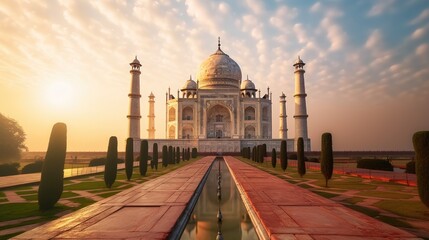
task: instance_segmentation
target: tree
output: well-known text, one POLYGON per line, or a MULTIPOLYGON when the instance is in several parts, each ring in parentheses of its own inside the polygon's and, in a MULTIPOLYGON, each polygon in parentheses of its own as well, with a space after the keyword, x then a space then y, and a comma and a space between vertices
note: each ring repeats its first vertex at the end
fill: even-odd
POLYGON ((180 163, 180 158, 181 156, 180 151, 180 147, 176 147, 176 162, 177 164, 180 163))
POLYGON ((275 168, 276 166, 277 157, 276 154, 276 149, 274 148, 273 147, 271 156, 272 160, 272 167, 275 168))
POLYGON ((262 145, 258 145, 258 161, 259 163, 263 163, 264 161, 264 146, 262 145))
POLYGON ((332 141, 332 137, 331 133, 323 133, 322 136, 322 141, 321 154, 320 161, 321 167, 321 171, 325 178, 325 186, 328 187, 328 180, 331 179, 333 171, 333 158, 332 141))
POLYGON ((167 167, 168 165, 168 149, 166 145, 163 145, 162 150, 162 165, 163 167, 167 167))
POLYGON ((141 176, 145 176, 147 171, 148 155, 148 142, 147 140, 143 140, 141 141, 140 156, 140 168, 139 166, 141 176))
POLYGON ((297 156, 298 168, 298 172, 301 177, 306 173, 305 159, 304 152, 304 147, 303 138, 301 137, 298 138, 297 147, 297 156))
POLYGON ((413 136, 413 144, 416 156, 415 160, 416 168, 417 184, 419 195, 421 200, 424 205, 429 208, 429 131, 422 131, 416 132, 413 136))
POLYGON ((126 173, 128 181, 131 179, 133 171, 134 156, 133 147, 133 138, 127 138, 126 143, 126 148, 125 163, 126 173))
POLYGON ((117 139, 115 136, 111 136, 109 140, 108 150, 105 164, 104 179, 106 186, 106 187, 111 188, 116 179, 117 171, 118 152, 117 151, 117 139))
POLYGON ((26 138, 23 130, 21 126, 14 120, 6 117, 0 114, 0 162, 8 162, 12 161, 19 160, 21 155, 21 151, 28 150, 24 143, 26 138))
POLYGON ((151 164, 152 170, 154 167, 157 171, 158 165, 158 147, 157 143, 153 143, 153 152, 152 150, 153 154, 151 164))
POLYGON ((182 160, 185 161, 186 161, 186 155, 185 148, 182 148, 182 160))
POLYGON ((282 140, 281 142, 280 157, 281 167, 284 172, 286 170, 288 165, 287 152, 287 144, 286 140, 282 140))
POLYGON ((67 144, 67 129, 66 124, 62 123, 56 123, 53 127, 51 133, 48 146, 43 166, 41 175, 41 179, 38 191, 38 201, 39 209, 43 211, 47 210, 52 208, 60 198, 63 191, 64 166, 65 161, 67 144))
POLYGON ((174 161, 173 148, 174 147, 170 146, 168 148, 168 163, 170 164, 174 164, 174 161))
POLYGON ((193 147, 195 148, 192 148, 192 155, 191 153, 192 158, 196 158, 198 155, 198 153, 197 148, 193 147))

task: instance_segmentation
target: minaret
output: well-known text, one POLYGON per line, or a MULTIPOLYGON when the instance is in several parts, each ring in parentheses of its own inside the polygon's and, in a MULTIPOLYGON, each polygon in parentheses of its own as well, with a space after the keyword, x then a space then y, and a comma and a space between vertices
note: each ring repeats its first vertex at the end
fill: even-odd
POLYGON ((279 129, 279 138, 282 139, 287 140, 287 131, 288 131, 287 127, 287 123, 286 106, 286 97, 284 93, 282 93, 282 95, 280 97, 280 116, 279 129))
POLYGON ((293 64, 294 68, 295 82, 295 92, 294 96, 295 100, 295 116, 294 114, 295 122, 295 151, 296 149, 296 144, 299 137, 302 137, 304 140, 304 149, 307 151, 311 150, 309 144, 307 144, 308 140, 307 123, 307 118, 308 118, 306 106, 306 101, 305 99, 307 95, 305 91, 304 75, 305 71, 302 67, 306 64, 298 57, 297 61, 293 64))
POLYGON ((149 96, 149 107, 148 124, 148 130, 147 128, 148 134, 148 139, 154 139, 155 137, 155 122, 154 105, 155 101, 154 99, 155 97, 153 93, 151 91, 151 94, 149 96))
POLYGON ((130 109, 129 114, 127 117, 129 120, 129 137, 133 138, 134 142, 134 152, 140 152, 140 121, 141 117, 140 112, 140 97, 141 99, 140 90, 140 73, 141 75, 140 69, 141 65, 136 56, 136 57, 132 63, 130 63, 131 67, 130 74, 131 72, 131 93, 128 95, 130 99, 130 109))

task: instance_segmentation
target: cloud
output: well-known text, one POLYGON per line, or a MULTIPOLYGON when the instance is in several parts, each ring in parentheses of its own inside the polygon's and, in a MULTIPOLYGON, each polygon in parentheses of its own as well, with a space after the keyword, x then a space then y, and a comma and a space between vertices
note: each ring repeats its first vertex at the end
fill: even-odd
POLYGON ((218 8, 220 12, 224 14, 228 14, 230 11, 230 7, 227 3, 223 2, 221 2, 220 4, 219 2, 218 8))
POLYGON ((419 28, 415 30, 412 34, 410 38, 414 40, 418 39, 422 37, 426 34, 426 28, 419 28))
POLYGON ((310 12, 317 12, 321 10, 321 3, 319 2, 317 2, 313 4, 310 8, 310 12))
MULTIPOLYGON (((347 41, 347 34, 344 32, 339 24, 335 23, 331 16, 327 15, 321 22, 321 27, 326 31, 328 40, 330 41, 330 46, 329 50, 334 51, 336 51, 342 49, 347 41)), ((336 15, 331 15, 334 16, 336 15)))
POLYGON ((377 49, 381 48, 383 44, 382 41, 382 35, 380 30, 378 29, 376 29, 372 31, 365 44, 365 48, 370 49, 377 49))
POLYGON ((254 14, 259 15, 260 15, 265 11, 265 7, 264 6, 263 1, 253 0, 245 0, 246 6, 250 8, 254 14))
POLYGON ((393 6, 395 2, 395 0, 384 0, 380 1, 377 1, 371 8, 368 12, 367 15, 371 17, 374 17, 382 14, 386 12, 391 11, 393 10, 393 6))
POLYGON ((429 45, 425 43, 420 45, 416 48, 415 53, 417 54, 415 55, 424 56, 426 55, 429 54, 429 45))
POLYGON ((410 22, 411 25, 414 25, 419 23, 423 21, 429 17, 429 8, 424 10, 423 10, 419 15, 412 20, 410 22))

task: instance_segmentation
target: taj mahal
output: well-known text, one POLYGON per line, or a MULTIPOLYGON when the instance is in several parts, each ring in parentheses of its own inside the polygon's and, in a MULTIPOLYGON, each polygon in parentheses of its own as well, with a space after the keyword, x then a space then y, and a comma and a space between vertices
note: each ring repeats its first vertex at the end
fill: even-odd
MULTIPOLYGON (((307 120, 306 97, 304 79, 304 63, 299 57, 294 64, 295 90, 294 98, 295 102, 295 134, 294 138, 288 138, 286 103, 286 96, 283 94, 279 96, 280 107, 278 137, 273 139, 272 118, 272 94, 269 88, 263 94, 256 86, 254 82, 247 77, 243 80, 242 72, 239 65, 229 55, 222 51, 219 38, 217 50, 201 63, 195 80, 190 77, 185 82, 180 91, 175 95, 168 90, 165 97, 165 107, 166 121, 164 126, 166 135, 164 139, 155 139, 155 97, 152 92, 149 97, 148 132, 149 147, 156 141, 158 146, 167 145, 182 147, 197 147, 199 152, 217 153, 222 152, 239 152, 244 147, 252 147, 259 144, 266 144, 269 151, 273 148, 280 149, 280 140, 287 140, 288 151, 295 151, 297 139, 301 136, 304 140, 304 148, 306 152, 312 150, 307 130, 307 120)), ((140 67, 142 66, 136 57, 131 64, 131 86, 129 116, 129 136, 134 139, 134 150, 138 152, 140 145, 140 123, 141 119, 140 110, 140 67)))

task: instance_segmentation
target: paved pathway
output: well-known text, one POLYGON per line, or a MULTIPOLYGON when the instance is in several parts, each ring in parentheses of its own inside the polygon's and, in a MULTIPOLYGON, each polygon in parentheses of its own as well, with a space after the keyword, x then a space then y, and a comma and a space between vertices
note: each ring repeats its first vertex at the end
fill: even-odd
MULTIPOLYGON (((34 183, 39 183, 41 178, 41 173, 31 173, 29 174, 21 174, 8 176, 4 176, 0 177, 0 189, 16 186, 34 183)), ((68 178, 83 175, 87 175, 97 173, 104 172, 104 164, 103 166, 89 167, 85 167, 69 169, 64 169, 64 178, 68 178)), ((124 169, 126 164, 122 163, 118 165, 118 169, 124 169)), ((138 162, 134 162, 134 168, 140 164, 138 162)))
POLYGON ((189 201, 215 157, 205 157, 197 161, 137 186, 123 191, 111 197, 84 208, 17 236, 13 239, 68 239, 72 238, 77 239, 102 239, 106 238, 115 239, 165 239, 171 231, 177 220, 184 210, 189 201))
POLYGON ((237 184, 239 190, 253 220, 256 219, 256 228, 265 239, 385 239, 418 239, 409 233, 381 222, 372 218, 352 210, 342 205, 317 195, 305 189, 298 187, 272 175, 242 162, 232 157, 224 157, 237 184))

